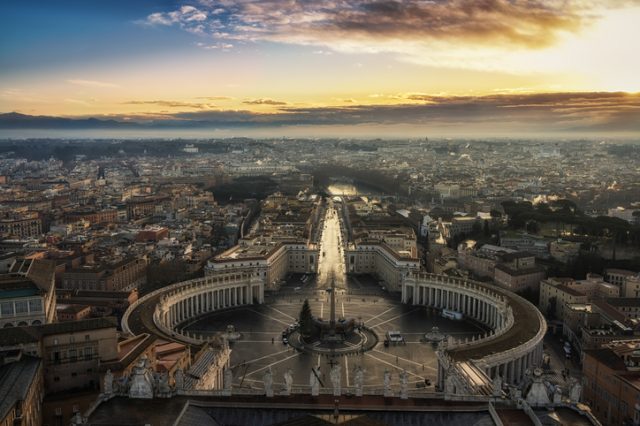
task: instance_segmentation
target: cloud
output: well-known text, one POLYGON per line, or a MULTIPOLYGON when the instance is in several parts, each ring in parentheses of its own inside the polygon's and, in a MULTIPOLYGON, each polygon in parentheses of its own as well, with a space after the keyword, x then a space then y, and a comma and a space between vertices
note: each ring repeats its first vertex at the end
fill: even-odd
POLYGON ((65 82, 72 84, 86 87, 109 88, 116 88, 121 86, 114 83, 98 81, 93 80, 75 79, 69 79, 65 82))
MULTIPOLYGON (((219 49, 226 44, 233 45, 250 42, 271 42, 310 46, 313 53, 324 56, 333 52, 364 54, 393 54, 389 58, 419 65, 492 71, 497 70, 516 73, 547 72, 570 69, 575 72, 587 72, 590 67, 572 65, 573 59, 567 60, 567 52, 574 54, 583 50, 574 43, 601 23, 606 21, 615 10, 640 6, 639 0, 611 0, 604 2, 589 0, 327 0, 302 1, 280 0, 224 0, 218 1, 200 0, 193 6, 181 6, 174 10, 150 14, 143 22, 148 25, 176 26, 214 41, 201 43, 204 48, 219 49)), ((624 58, 632 57, 634 53, 617 55, 624 58)), ((626 39, 633 38, 635 32, 631 31, 626 39)), ((615 34, 616 40, 626 36, 615 34)))
POLYGON ((383 96, 399 100, 397 104, 379 104, 367 105, 350 103, 321 107, 282 105, 274 112, 248 110, 211 109, 208 104, 173 101, 130 101, 126 103, 137 105, 153 105, 168 108, 182 108, 167 112, 140 112, 111 116, 146 129, 264 129, 268 128, 302 132, 305 127, 344 129, 352 134, 362 128, 393 129, 397 136, 413 136, 421 134, 492 136, 501 135, 520 135, 530 137, 553 135, 607 136, 626 135, 640 136, 640 93, 612 92, 559 92, 555 93, 517 93, 480 96, 453 96, 423 93, 400 93, 383 96))
POLYGON ((206 50, 218 50, 227 51, 231 50, 234 46, 233 44, 224 42, 219 42, 211 44, 212 43, 207 43, 198 42, 196 45, 206 50))
POLYGON ((256 105, 263 105, 280 106, 287 105, 287 102, 274 100, 273 99, 265 98, 260 98, 256 99, 248 100, 242 102, 243 104, 256 105))
POLYGON ((236 111, 224 110, 174 113, 173 118, 177 120, 186 120, 200 126, 228 126, 232 127, 263 126, 338 125, 405 125, 444 128, 453 130, 481 128, 492 129, 496 133, 515 131, 526 133, 572 132, 598 130, 640 133, 640 93, 608 92, 575 92, 577 93, 504 94, 481 96, 451 96, 419 94, 398 94, 398 98, 410 97, 412 102, 393 105, 353 105, 318 107, 286 107, 270 114, 248 111, 236 111))
POLYGON ((157 100, 132 100, 130 101, 123 102, 123 104, 132 105, 152 105, 170 108, 181 108, 204 109, 214 108, 217 107, 213 104, 207 103, 189 102, 179 101, 157 100))
POLYGON ((187 31, 198 34, 203 34, 206 29, 210 29, 211 25, 204 26, 204 23, 209 19, 209 13, 190 5, 184 5, 177 9, 166 13, 160 12, 152 13, 143 21, 140 22, 147 25, 155 26, 159 25, 164 26, 178 25, 179 26, 187 31))
POLYGON ((251 40, 264 40, 313 45, 359 45, 365 41, 398 43, 403 41, 420 42, 443 40, 488 45, 499 44, 532 47, 549 46, 562 31, 577 31, 590 17, 584 13, 586 2, 578 0, 528 0, 451 0, 445 1, 403 0, 345 0, 338 2, 334 0, 318 0, 311 2, 292 2, 288 0, 267 0, 258 2, 247 0, 228 0, 223 2, 225 9, 215 2, 201 2, 198 8, 191 6, 182 6, 174 11, 150 14, 145 21, 152 25, 177 25, 194 32, 203 32, 224 38, 251 40))
POLYGON ((204 96, 202 97, 198 97, 195 99, 201 99, 217 101, 232 100, 235 98, 228 96, 204 96))

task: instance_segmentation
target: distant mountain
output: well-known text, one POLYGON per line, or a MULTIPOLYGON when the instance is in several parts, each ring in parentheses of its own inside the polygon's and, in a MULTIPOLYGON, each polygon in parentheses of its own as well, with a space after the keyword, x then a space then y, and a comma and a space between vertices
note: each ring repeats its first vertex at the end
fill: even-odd
POLYGON ((102 120, 94 118, 73 119, 61 117, 43 116, 34 116, 12 112, 10 113, 0 114, 0 129, 91 129, 114 128, 133 128, 141 125, 138 123, 132 123, 113 120, 102 120))

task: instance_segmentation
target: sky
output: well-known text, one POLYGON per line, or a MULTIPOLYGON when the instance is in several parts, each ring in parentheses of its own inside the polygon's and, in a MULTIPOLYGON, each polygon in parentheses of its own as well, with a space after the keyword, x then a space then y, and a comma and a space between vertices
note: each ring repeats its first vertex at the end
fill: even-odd
POLYGON ((533 135, 543 133, 640 135, 640 0, 409 0, 405 1, 343 0, 220 0, 165 1, 151 0, 100 0, 52 1, 8 0, 0 3, 0 113, 16 112, 24 114, 79 118, 92 117, 183 128, 204 127, 289 134, 431 134, 533 135))

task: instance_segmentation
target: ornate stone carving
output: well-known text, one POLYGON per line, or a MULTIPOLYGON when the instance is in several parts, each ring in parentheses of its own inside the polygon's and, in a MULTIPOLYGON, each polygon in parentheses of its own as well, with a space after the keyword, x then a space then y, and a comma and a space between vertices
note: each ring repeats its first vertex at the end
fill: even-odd
POLYGON ((114 380, 113 375, 110 369, 109 368, 105 374, 103 382, 103 393, 108 396, 112 394, 113 394, 113 382, 114 380))
POLYGON ((184 389, 184 373, 183 371, 180 367, 176 372, 174 377, 175 381, 175 389, 176 391, 180 391, 184 389))
POLYGON ((332 383, 333 389, 333 395, 336 396, 340 396, 341 392, 341 366, 337 364, 332 367, 332 368, 330 372, 330 378, 332 383))
POLYGON ((364 370, 361 366, 357 366, 355 370, 355 395, 360 397, 363 396, 364 376, 365 371, 364 370))
POLYGON ((541 406, 545 406, 550 404, 549 395, 548 397, 547 391, 542 379, 542 370, 536 368, 533 373, 533 382, 529 391, 526 397, 526 402, 530 405, 534 407, 541 406))
POLYGON ((271 368, 269 367, 265 372, 263 376, 263 379, 265 391, 265 395, 270 398, 274 396, 273 387, 273 378, 271 368))
POLYGON ((291 369, 287 369, 287 370, 284 374, 284 380, 285 386, 283 394, 287 396, 291 394, 292 387, 293 383, 293 373, 291 369))
POLYGON ((408 375, 405 369, 400 374, 399 376, 400 380, 400 398, 403 399, 408 399, 408 375))
POLYGON ((131 385, 129 389, 129 398, 146 399, 152 399, 154 395, 153 383, 154 381, 151 372, 148 367, 148 361, 145 355, 138 362, 136 366, 133 369, 131 380, 131 385))
POLYGON ((231 395, 232 391, 232 386, 233 376, 232 372, 230 368, 225 368, 223 376, 223 390, 225 395, 231 395))
POLYGON ((384 397, 389 397, 393 396, 391 388, 391 374, 388 369, 385 369, 383 379, 383 393, 384 397))
POLYGON ((579 381, 574 379, 575 380, 571 386, 569 394, 569 398, 571 403, 576 404, 580 402, 581 395, 582 391, 582 385, 579 381))
POLYGON ((493 380, 492 382, 493 386, 493 396, 497 397, 502 395, 502 390, 503 382, 502 378, 498 373, 493 380))
POLYGON ((320 387, 320 381, 319 379, 320 375, 319 368, 317 367, 312 367, 311 371, 310 372, 309 378, 311 390, 311 395, 313 396, 317 396, 319 395, 320 387))

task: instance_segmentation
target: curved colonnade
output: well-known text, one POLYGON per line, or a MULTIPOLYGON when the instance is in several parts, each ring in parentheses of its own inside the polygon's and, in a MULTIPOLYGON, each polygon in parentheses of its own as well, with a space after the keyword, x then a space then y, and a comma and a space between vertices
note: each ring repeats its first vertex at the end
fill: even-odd
POLYGON ((493 331, 476 339, 460 341, 450 340, 439 349, 439 385, 444 388, 447 375, 456 370, 459 375, 466 375, 469 383, 479 382, 472 377, 480 369, 491 381, 499 376, 508 384, 519 384, 528 370, 541 364, 543 352, 543 340, 547 327, 545 319, 535 306, 518 295, 496 287, 470 280, 427 273, 410 273, 404 280, 402 288, 402 301, 409 304, 420 305, 438 309, 447 309, 459 312, 466 317, 482 323, 493 331))
POLYGON ((186 323, 202 315, 219 310, 264 302, 264 282, 260 277, 245 273, 235 273, 231 271, 228 273, 212 275, 177 283, 154 291, 142 297, 128 308, 123 317, 122 322, 123 331, 132 334, 136 334, 130 319, 135 311, 154 302, 153 311, 153 325, 167 337, 189 344, 197 345, 209 341, 212 337, 204 337, 191 333, 186 333, 180 330, 180 324, 186 323))

